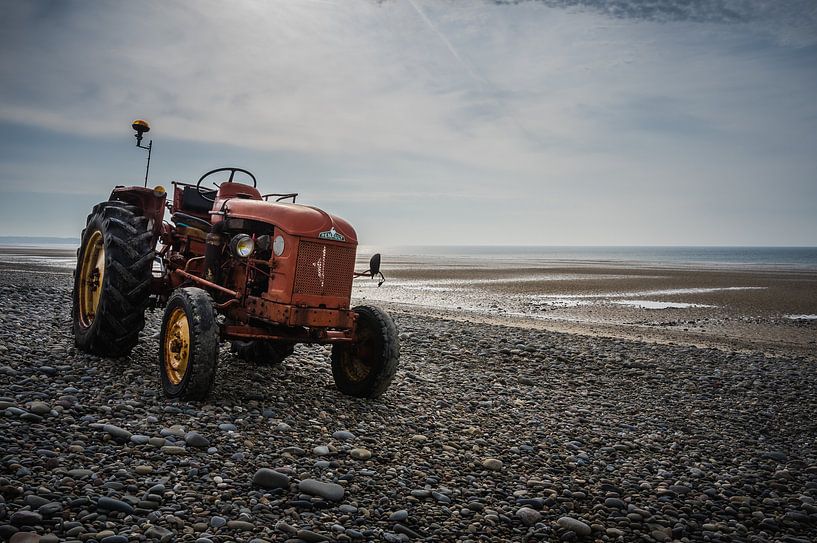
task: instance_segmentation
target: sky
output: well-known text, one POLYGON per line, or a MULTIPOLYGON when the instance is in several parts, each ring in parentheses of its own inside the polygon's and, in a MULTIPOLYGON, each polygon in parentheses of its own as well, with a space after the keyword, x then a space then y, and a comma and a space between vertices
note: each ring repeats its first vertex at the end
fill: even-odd
POLYGON ((494 1, 352 0, 144 2, 0 1, 0 236, 77 236, 92 205, 107 198, 113 185, 142 185, 146 153, 136 148, 130 124, 135 117, 149 120, 154 147, 149 183, 195 182, 202 173, 223 165, 253 170, 263 192, 300 192, 299 202, 316 205, 352 222, 363 245, 817 245, 817 2, 734 0, 566 0, 494 1))

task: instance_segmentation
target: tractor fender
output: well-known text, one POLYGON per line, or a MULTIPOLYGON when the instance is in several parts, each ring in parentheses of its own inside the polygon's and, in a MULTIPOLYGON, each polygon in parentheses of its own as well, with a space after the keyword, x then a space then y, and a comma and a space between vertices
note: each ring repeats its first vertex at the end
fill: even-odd
POLYGON ((154 189, 144 187, 132 186, 128 187, 124 186, 116 186, 111 193, 109 200, 114 201, 121 201, 139 207, 142 211, 142 215, 148 219, 148 229, 153 233, 154 243, 161 231, 163 222, 167 193, 161 186, 154 189))

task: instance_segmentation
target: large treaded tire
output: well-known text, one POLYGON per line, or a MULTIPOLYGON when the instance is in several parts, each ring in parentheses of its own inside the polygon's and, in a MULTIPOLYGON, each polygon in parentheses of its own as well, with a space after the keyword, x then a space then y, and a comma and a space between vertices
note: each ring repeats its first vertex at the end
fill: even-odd
POLYGON ((351 344, 338 343, 333 345, 331 359, 332 372, 336 386, 342 393, 352 396, 366 398, 377 398, 387 390, 397 371, 399 359, 399 340, 397 328, 390 316, 379 307, 363 305, 352 308, 358 315, 356 335, 359 339, 359 343, 351 344))
POLYGON ((281 364, 286 358, 294 353, 294 344, 277 341, 270 341, 256 340, 248 341, 236 340, 231 342, 231 352, 235 353, 241 359, 257 365, 266 366, 273 366, 281 364))
POLYGON ((118 201, 108 201, 96 205, 86 221, 86 226, 81 235, 81 243, 78 250, 72 297, 72 310, 73 330, 76 346, 83 351, 102 356, 114 357, 127 355, 138 342, 139 334, 145 326, 144 314, 150 293, 151 273, 152 264, 155 254, 152 244, 152 233, 148 229, 148 220, 140 214, 140 208, 118 201), (84 252, 88 247, 87 243, 96 231, 101 233, 105 252, 104 272, 99 303, 93 319, 88 326, 84 326, 79 316, 79 294, 80 275, 84 252))
POLYGON ((205 400, 214 386, 217 367, 219 346, 219 331, 213 299, 205 290, 195 287, 179 288, 171 295, 165 309, 160 336, 159 369, 161 384, 166 397, 188 400, 205 400), (176 309, 181 309, 186 316, 189 328, 189 355, 186 372, 179 383, 174 384, 167 373, 165 364, 166 334, 170 317, 176 309))

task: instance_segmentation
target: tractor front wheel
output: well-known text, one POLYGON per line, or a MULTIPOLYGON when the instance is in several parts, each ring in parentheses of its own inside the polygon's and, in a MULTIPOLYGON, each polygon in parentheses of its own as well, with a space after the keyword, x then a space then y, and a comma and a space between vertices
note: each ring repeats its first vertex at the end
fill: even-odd
POLYGON ((376 398, 384 393, 393 379, 398 368, 399 354, 399 340, 396 326, 390 316, 380 308, 363 305, 353 309, 358 316, 354 344, 338 343, 332 346, 331 364, 334 380, 338 389, 345 394, 357 397, 376 398))
POLYGON ((160 336, 159 370, 162 387, 167 397, 188 400, 203 400, 208 396, 214 384, 217 364, 219 341, 219 333, 212 297, 205 291, 194 286, 175 290, 169 299, 164 314, 160 336))
POLYGON ((137 207, 118 201, 108 201, 96 205, 88 217, 77 254, 77 264, 74 277, 72 317, 75 345, 83 351, 102 356, 122 356, 128 354, 137 343, 139 334, 144 327, 144 314, 150 293, 151 271, 154 254, 148 222, 137 207))

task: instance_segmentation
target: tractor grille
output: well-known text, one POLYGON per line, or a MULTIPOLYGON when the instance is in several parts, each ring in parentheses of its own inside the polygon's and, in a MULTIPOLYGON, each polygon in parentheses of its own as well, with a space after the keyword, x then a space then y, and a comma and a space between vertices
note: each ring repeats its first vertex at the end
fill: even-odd
POLYGON ((301 240, 299 246, 298 256, 294 289, 294 294, 344 297, 349 297, 351 292, 356 252, 355 247, 344 246, 301 240))

